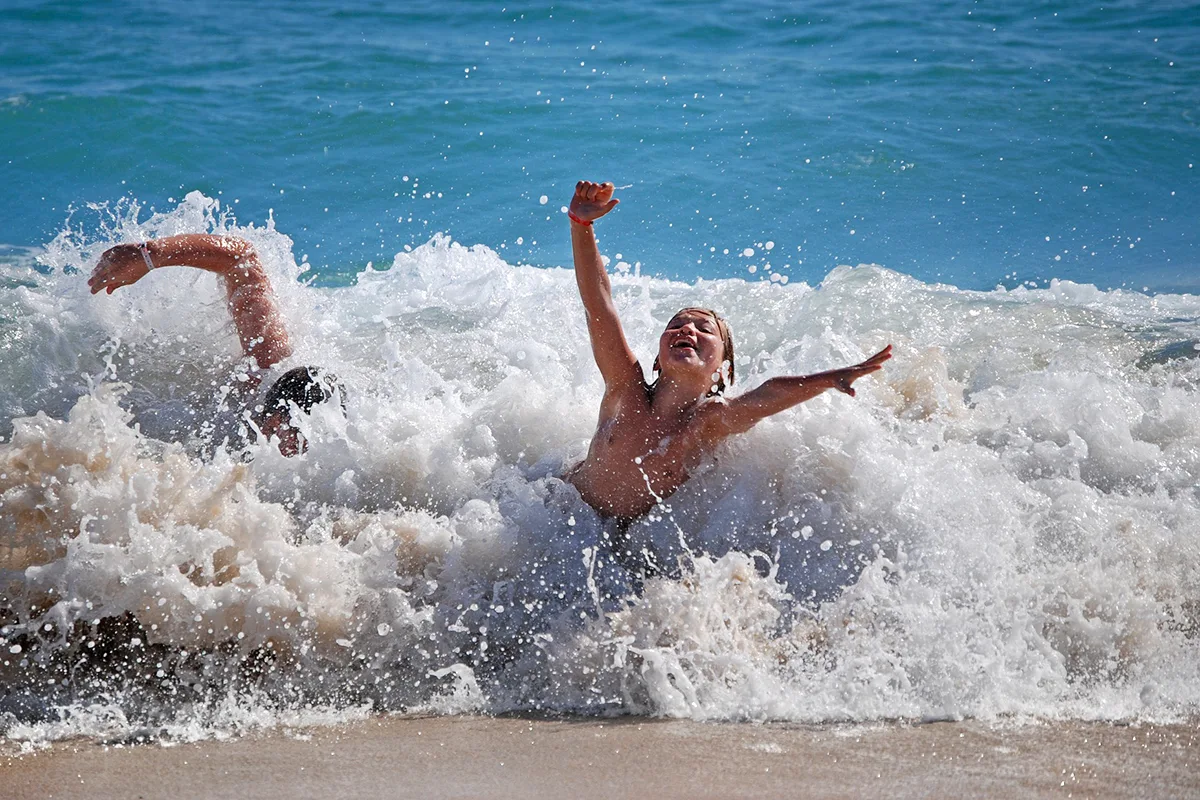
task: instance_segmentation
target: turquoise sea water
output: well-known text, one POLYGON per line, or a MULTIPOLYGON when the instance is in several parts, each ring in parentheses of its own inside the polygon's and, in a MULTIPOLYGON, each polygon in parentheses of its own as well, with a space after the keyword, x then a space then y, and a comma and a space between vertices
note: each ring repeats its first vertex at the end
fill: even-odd
POLYGON ((623 206, 604 226, 621 255, 653 275, 762 278, 772 269, 813 283, 839 263, 873 262, 917 277, 975 289, 1057 277, 1106 286, 1198 291, 1200 254, 1200 7, 1189 3, 920 2, 809 3, 713 2, 506 4, 462 2, 8 2, 0 6, 0 180, 7 194, 0 243, 39 246, 59 232, 70 209, 132 197, 148 208, 169 209, 190 189, 220 198, 244 222, 274 220, 327 279, 337 282, 441 231, 466 244, 485 243, 513 262, 560 266, 570 260, 566 232, 558 214, 579 178, 608 179, 622 187, 623 206), (765 271, 762 244, 776 243, 765 271))

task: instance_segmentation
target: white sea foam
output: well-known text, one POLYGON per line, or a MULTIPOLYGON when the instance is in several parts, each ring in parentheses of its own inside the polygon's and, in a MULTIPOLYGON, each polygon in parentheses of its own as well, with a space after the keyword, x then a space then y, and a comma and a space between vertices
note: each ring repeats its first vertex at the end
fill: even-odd
POLYGON ((1199 297, 1109 292, 1059 281, 1042 290, 971 292, 925 283, 875 266, 838 267, 818 286, 734 280, 688 284, 617 274, 613 288, 634 349, 647 358, 664 323, 681 305, 712 305, 729 316, 737 341, 739 386, 856 361, 891 341, 897 356, 853 398, 826 394, 732 441, 664 506, 629 530, 630 542, 668 568, 642 582, 613 558, 603 525, 556 476, 587 447, 601 391, 570 271, 508 265, 493 251, 436 238, 343 289, 304 286, 287 237, 269 227, 241 227, 197 193, 174 210, 137 223, 137 208, 97 209, 104 231, 65 230, 40 256, 49 273, 10 265, 0 286, 0 627, 0 727, 10 739, 225 735, 261 725, 337 719, 371 708, 458 712, 520 709, 804 721, 1003 716, 1172 719, 1194 715, 1200 703, 1200 426, 1199 297), (196 447, 193 416, 229 378, 238 348, 213 277, 167 268, 109 297, 89 297, 84 278, 99 252, 115 241, 199 230, 224 230, 252 240, 274 278, 297 350, 293 363, 331 366, 349 387, 347 417, 320 406, 307 425, 310 452, 293 460, 260 446, 249 461, 196 447))

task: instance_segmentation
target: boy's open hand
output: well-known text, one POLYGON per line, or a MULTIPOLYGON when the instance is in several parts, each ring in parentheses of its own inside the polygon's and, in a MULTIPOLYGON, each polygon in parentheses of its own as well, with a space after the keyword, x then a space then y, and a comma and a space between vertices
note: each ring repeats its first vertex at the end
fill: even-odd
POLYGON ((117 288, 133 284, 150 272, 137 244, 120 244, 103 253, 92 273, 88 283, 93 294, 106 290, 110 294, 117 288))
POLYGON ((612 197, 614 190, 614 186, 611 182, 595 183, 588 181, 581 181, 577 183, 575 192, 569 207, 571 213, 584 221, 592 221, 603 216, 619 203, 618 199, 612 197))
POLYGON ((855 391, 852 385, 854 381, 866 375, 881 369, 884 362, 890 359, 892 355, 892 346, 890 343, 882 350, 859 364, 825 373, 832 382, 832 387, 851 396, 855 396, 855 391))

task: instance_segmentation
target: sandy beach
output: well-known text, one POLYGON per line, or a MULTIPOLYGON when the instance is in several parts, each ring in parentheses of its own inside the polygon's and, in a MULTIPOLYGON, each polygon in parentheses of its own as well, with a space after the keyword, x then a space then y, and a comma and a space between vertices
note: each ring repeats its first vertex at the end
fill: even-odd
POLYGON ((280 731, 232 741, 168 745, 122 745, 77 741, 0 759, 0 796, 7 798, 254 798, 515 797, 872 797, 1196 797, 1200 792, 1198 729, 1195 725, 1138 726, 1080 723, 1055 723, 996 726, 976 722, 813 727, 644 720, 551 720, 473 717, 406 718, 382 717, 335 727, 280 731))

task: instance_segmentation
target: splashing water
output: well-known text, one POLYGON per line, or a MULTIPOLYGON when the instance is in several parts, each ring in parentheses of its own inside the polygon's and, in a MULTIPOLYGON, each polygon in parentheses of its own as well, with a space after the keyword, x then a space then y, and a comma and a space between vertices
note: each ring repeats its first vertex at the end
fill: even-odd
POLYGON ((610 531, 557 476, 585 451, 601 393, 571 272, 510 265, 485 247, 463 247, 442 236, 341 288, 314 289, 275 225, 242 227, 213 200, 194 193, 175 209, 139 223, 136 205, 91 209, 99 224, 70 224, 38 258, 5 267, 0 305, 0 729, 9 739, 225 735, 261 725, 355 717, 370 709, 648 714, 707 719, 848 720, 1028 716, 1165 720, 1195 715, 1200 698, 1200 506, 1199 297, 1110 292, 1060 281, 1043 290, 972 292, 925 283, 876 266, 838 267, 818 286, 730 280, 684 284, 624 273, 613 276, 615 297, 635 350, 646 355, 675 309, 696 304, 718 308, 732 321, 744 384, 854 362, 891 341, 898 355, 852 399, 826 394, 730 442, 678 492, 628 532, 627 544, 666 566, 653 578, 631 574, 614 555, 610 531), (332 366, 350 389, 347 417, 318 407, 303 426, 311 449, 294 460, 254 445, 249 460, 198 446, 199 417, 228 382, 239 350, 214 278, 189 269, 164 269, 109 297, 89 297, 83 277, 102 250, 116 241, 205 229, 250 239, 273 277, 296 349, 295 363, 332 366))

